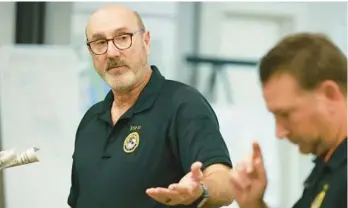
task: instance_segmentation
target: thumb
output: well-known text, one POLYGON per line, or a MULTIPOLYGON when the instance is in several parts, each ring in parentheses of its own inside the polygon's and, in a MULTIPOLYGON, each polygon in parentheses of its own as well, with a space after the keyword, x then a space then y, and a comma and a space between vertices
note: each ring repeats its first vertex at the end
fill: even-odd
POLYGON ((200 162, 196 162, 192 164, 191 167, 191 176, 193 180, 198 181, 204 180, 203 179, 203 174, 201 170, 202 167, 202 163, 200 162))
POLYGON ((262 154, 260 146, 257 142, 254 142, 253 145, 253 161, 256 171, 259 176, 264 176, 265 174, 265 170, 263 161, 262 154))
POLYGON ((254 142, 253 145, 253 159, 256 160, 254 159, 259 159, 259 157, 262 161, 262 154, 260 146, 258 142, 254 142))

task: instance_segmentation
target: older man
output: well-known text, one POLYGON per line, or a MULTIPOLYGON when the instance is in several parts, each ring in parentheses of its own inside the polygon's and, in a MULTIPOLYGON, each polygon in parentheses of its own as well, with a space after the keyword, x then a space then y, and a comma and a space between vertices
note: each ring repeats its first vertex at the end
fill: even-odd
POLYGON ((100 76, 112 89, 107 95, 105 99, 91 107, 83 117, 77 130, 73 157, 72 182, 68 203, 72 208, 143 208, 178 207, 218 207, 232 203, 231 188, 228 183, 229 179, 228 173, 232 166, 227 148, 219 130, 218 122, 214 112, 208 103, 200 93, 192 88, 181 83, 164 79, 157 66, 148 66, 148 56, 150 52, 150 33, 146 30, 142 20, 137 13, 125 7, 117 5, 103 7, 94 13, 86 27, 87 46, 92 57, 95 69, 100 76))
MULTIPOLYGON (((328 39, 324 35, 303 33, 287 36, 264 56, 260 65, 260 77, 263 87, 263 94, 269 111, 274 114, 276 123, 276 133, 278 138, 286 138, 299 147, 300 152, 305 154, 310 153, 316 155, 315 166, 305 183, 302 197, 295 203, 294 208, 347 208, 347 57, 328 39)), ((245 160, 237 164, 235 169, 231 171, 231 179, 234 189, 234 195, 241 208, 264 208, 268 205, 262 200, 267 185, 266 172, 263 165, 261 151, 259 145, 254 143, 254 153, 245 160)))

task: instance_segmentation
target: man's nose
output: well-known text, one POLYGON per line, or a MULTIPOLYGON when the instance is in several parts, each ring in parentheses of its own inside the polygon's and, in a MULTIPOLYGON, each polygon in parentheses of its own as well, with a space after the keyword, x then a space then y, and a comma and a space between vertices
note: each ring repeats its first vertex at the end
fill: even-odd
POLYGON ((289 131, 282 125, 278 123, 277 122, 276 129, 276 135, 278 139, 282 139, 287 137, 289 133, 289 131))
POLYGON ((120 50, 114 45, 113 41, 109 41, 108 43, 108 47, 107 56, 111 58, 114 57, 120 56, 120 50))

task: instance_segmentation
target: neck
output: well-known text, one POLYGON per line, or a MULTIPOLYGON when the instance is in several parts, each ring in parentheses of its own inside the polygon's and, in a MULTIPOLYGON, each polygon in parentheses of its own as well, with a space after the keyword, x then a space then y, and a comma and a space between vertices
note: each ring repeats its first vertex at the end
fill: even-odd
POLYGON ((136 101, 139 96, 140 93, 149 81, 151 76, 152 72, 151 68, 147 68, 145 74, 144 79, 143 79, 137 84, 130 89, 128 90, 117 90, 113 89, 114 99, 113 106, 117 108, 118 109, 127 109, 131 107, 136 101))
POLYGON ((345 107, 341 108, 345 110, 338 112, 336 121, 337 120, 339 122, 335 123, 332 123, 336 126, 331 127, 332 131, 331 135, 328 137, 331 138, 331 142, 329 143, 328 150, 325 156, 325 161, 328 161, 336 149, 342 142, 347 136, 347 116, 346 118, 347 112, 347 108, 345 107))
POLYGON ((347 136, 347 109, 346 104, 347 104, 346 102, 342 108, 343 110, 339 112, 338 111, 337 117, 338 123, 336 124, 338 128, 337 130, 332 137, 335 138, 336 142, 335 142, 338 146, 347 136))

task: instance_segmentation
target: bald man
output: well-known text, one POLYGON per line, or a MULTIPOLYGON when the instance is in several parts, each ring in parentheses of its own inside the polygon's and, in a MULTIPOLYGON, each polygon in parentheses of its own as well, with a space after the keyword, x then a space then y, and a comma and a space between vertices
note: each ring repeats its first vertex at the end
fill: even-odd
POLYGON ((92 106, 83 117, 77 129, 73 156, 72 181, 68 203, 72 208, 153 208, 176 207, 218 207, 231 204, 233 200, 229 183, 229 171, 232 167, 228 150, 220 133, 217 118, 210 105, 198 91, 188 86, 178 82, 164 79, 157 67, 148 65, 148 58, 150 51, 150 33, 146 29, 139 15, 135 12, 125 7, 117 5, 103 7, 94 13, 86 27, 87 46, 92 57, 95 69, 100 76, 111 88, 104 100, 92 106))

